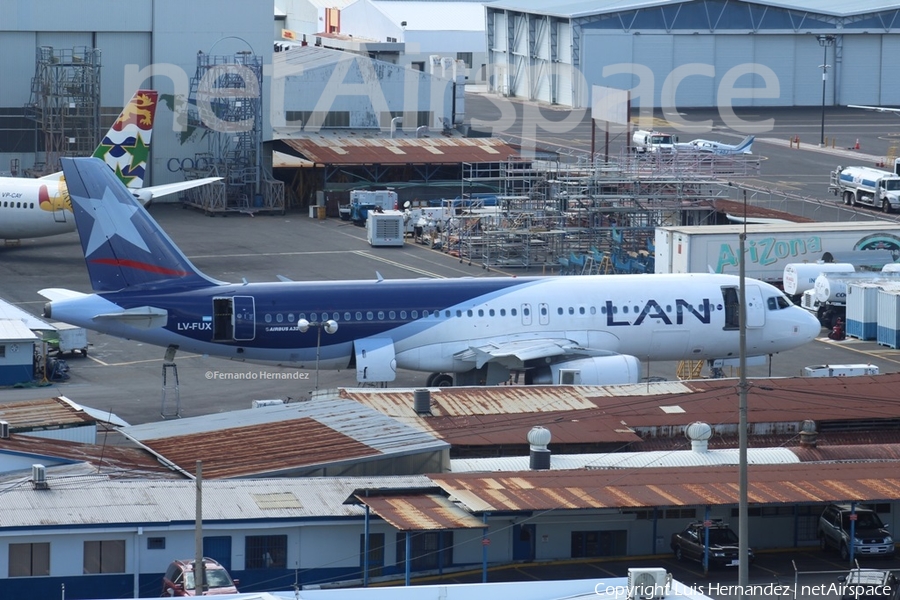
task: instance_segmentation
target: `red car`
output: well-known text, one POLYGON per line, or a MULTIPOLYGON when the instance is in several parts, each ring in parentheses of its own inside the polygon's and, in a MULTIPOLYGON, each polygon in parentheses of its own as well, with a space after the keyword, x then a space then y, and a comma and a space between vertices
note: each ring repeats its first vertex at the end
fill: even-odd
POLYGON ((185 596, 238 594, 237 586, 239 582, 232 579, 226 569, 218 562, 210 558, 204 558, 205 583, 203 592, 198 594, 196 589, 194 568, 196 563, 192 560, 176 560, 170 564, 163 578, 162 597, 181 597, 185 596))

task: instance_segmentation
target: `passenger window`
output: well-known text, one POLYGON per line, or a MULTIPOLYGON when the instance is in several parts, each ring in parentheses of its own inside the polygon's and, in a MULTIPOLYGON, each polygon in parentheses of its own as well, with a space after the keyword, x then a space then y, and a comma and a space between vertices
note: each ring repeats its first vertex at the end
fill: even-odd
POLYGON ((483 317, 484 315, 484 311, 483 309, 479 309, 478 311, 478 315, 479 317, 483 317))
POLYGON ((428 309, 424 309, 422 312, 423 319, 429 316, 429 314, 430 314, 428 309))
POLYGON ((445 310, 445 316, 446 318, 450 318, 451 316, 451 311, 449 310, 445 310))
POLYGON ((374 319, 374 313, 371 311, 367 311, 366 315, 366 319, 370 321, 374 319))
POLYGON ((564 313, 564 309, 561 307, 560 307, 557 309, 558 315, 563 315, 564 313))
POLYGON ((574 315, 574 308, 570 306, 568 309, 568 314, 570 315, 574 315))
POLYGON ((495 311, 494 309, 490 309, 489 312, 489 316, 491 316, 491 317, 495 316, 495 311))
POLYGON ((579 307, 579 314, 584 315, 585 313, 585 308, 583 307, 579 307))
POLYGON ((311 313, 310 315, 310 319, 308 319, 312 322, 318 322, 317 313, 311 313))
POLYGON ((272 315, 270 314, 266 314, 264 318, 264 319, 266 323, 271 323, 272 321, 272 315))
POLYGON ((396 316, 396 315, 395 311, 390 311, 388 314, 388 316, 390 320, 394 320, 396 316))
POLYGON ((418 312, 417 310, 413 310, 412 312, 411 310, 411 318, 413 319, 417 319, 418 317, 418 312))
POLYGON ((288 321, 291 323, 293 323, 295 319, 295 317, 293 313, 289 313, 288 316, 288 321))
POLYGON ((512 316, 516 316, 517 314, 517 310, 514 308, 510 310, 511 317, 512 316))
POLYGON ((378 320, 384 320, 385 316, 385 315, 384 311, 378 311, 378 320))
POLYGON ((282 313, 278 313, 276 316, 276 322, 280 323, 284 321, 283 320, 284 318, 282 313))
POLYGON ((461 310, 457 310, 456 313, 456 317, 460 317, 462 316, 462 312, 461 310))
POLYGON ((359 311, 358 310, 355 314, 356 320, 358 321, 362 321, 362 313, 359 311))
POLYGON ((407 318, 407 313, 404 309, 404 311, 400 311, 400 319, 402 320, 406 320, 407 318))
POLYGON ((506 309, 500 309, 500 316, 506 316, 506 309))
POLYGON ((470 308, 468 311, 467 309, 467 315, 468 317, 472 317, 473 316, 473 312, 470 308))
MULTIPOLYGON (((346 321, 350 321, 351 319, 351 315, 349 312, 345 312, 344 315, 344 320, 346 321)), ((292 319, 292 315, 288 318, 292 319)))

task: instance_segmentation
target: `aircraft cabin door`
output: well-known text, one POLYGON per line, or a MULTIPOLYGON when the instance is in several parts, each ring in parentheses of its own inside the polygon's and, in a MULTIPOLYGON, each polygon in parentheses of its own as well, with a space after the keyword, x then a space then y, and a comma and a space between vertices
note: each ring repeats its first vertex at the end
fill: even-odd
POLYGON ((254 298, 250 296, 233 296, 233 322, 234 340, 238 341, 253 340, 255 337, 255 307, 254 298))
POLYGON ((760 288, 756 285, 750 284, 745 285, 746 305, 747 327, 751 328, 758 327, 763 327, 765 324, 765 313, 766 309, 760 288))
POLYGON ((357 379, 358 383, 373 383, 394 381, 396 377, 396 361, 393 340, 389 338, 366 338, 354 342, 357 379))

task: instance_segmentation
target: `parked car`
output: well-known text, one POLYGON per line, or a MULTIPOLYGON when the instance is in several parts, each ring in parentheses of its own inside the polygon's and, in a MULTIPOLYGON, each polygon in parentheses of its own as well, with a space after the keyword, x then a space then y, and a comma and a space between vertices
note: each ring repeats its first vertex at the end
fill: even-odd
MULTIPOLYGON (((719 520, 714 520, 709 523, 708 529, 709 549, 708 555, 709 565, 734 566, 739 565, 739 538, 728 525, 719 520)), ((698 521, 689 524, 683 531, 673 534, 671 541, 671 547, 677 559, 682 560, 687 559, 696 560, 702 563, 704 559, 706 528, 703 521, 698 521)), ((755 557, 750 549, 748 559, 752 563, 755 557)))
POLYGON ((825 509, 819 519, 818 536, 820 547, 823 551, 833 548, 838 550, 843 560, 849 560, 851 543, 851 523, 855 520, 853 549, 855 557, 875 556, 892 557, 895 553, 894 542, 886 526, 872 509, 858 505, 854 512, 849 504, 832 504, 825 509), (850 516, 855 512, 855 518, 850 516))
POLYGON ((177 597, 203 595, 215 595, 234 594, 238 593, 237 586, 239 582, 232 579, 227 570, 218 562, 210 558, 204 558, 205 592, 197 594, 195 582, 195 562, 191 560, 175 560, 169 565, 163 579, 162 592, 161 596, 177 597))
POLYGON ((900 600, 900 581, 890 570, 868 569, 856 569, 850 570, 847 576, 839 576, 838 581, 842 583, 841 590, 841 600, 900 600))

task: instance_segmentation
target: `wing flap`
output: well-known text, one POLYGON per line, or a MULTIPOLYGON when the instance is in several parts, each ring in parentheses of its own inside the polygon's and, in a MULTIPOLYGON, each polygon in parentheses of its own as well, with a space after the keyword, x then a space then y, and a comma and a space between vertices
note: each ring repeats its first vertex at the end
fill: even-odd
POLYGON ((468 349, 458 353, 453 357, 463 361, 475 361, 476 368, 480 368, 486 364, 494 361, 511 366, 520 366, 528 361, 539 359, 570 355, 601 355, 612 354, 607 351, 593 350, 582 346, 571 340, 563 338, 554 339, 548 338, 535 338, 537 339, 520 340, 498 343, 491 343, 480 346, 472 346, 468 349))
POLYGON ((38 291, 39 294, 50 301, 64 300, 84 297, 88 295, 80 292, 61 288, 46 288, 38 291))

